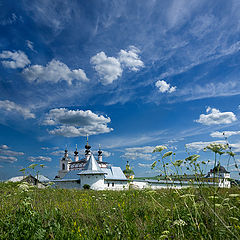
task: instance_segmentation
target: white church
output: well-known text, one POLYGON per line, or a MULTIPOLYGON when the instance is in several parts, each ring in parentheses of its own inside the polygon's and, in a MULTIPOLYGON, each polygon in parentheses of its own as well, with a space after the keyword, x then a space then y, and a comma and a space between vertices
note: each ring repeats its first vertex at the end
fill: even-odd
POLYGON ((87 143, 85 149, 85 158, 79 159, 77 148, 74 154, 74 161, 71 160, 68 154, 68 150, 65 150, 64 157, 60 161, 60 169, 58 172, 58 176, 54 178, 55 187, 62 188, 75 188, 80 189, 89 188, 95 190, 125 190, 128 186, 128 180, 124 174, 120 167, 115 167, 103 161, 102 157, 102 152, 99 148, 97 161, 94 156, 90 150, 91 146, 87 143))

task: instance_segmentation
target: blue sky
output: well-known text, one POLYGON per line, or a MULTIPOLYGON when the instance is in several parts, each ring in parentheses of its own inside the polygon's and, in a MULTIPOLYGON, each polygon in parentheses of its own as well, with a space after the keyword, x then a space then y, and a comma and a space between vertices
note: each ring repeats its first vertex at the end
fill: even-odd
MULTIPOLYGON (((66 146, 72 155, 76 143, 81 151, 86 143, 86 134, 90 134, 89 141, 94 152, 100 143, 104 152, 104 160, 123 168, 128 159, 137 176, 149 176, 158 174, 148 167, 158 156, 151 153, 155 145, 165 145, 176 153, 177 159, 186 158, 185 144, 191 153, 200 153, 202 160, 212 160, 213 156, 201 150, 209 143, 215 141, 223 141, 222 132, 225 132, 234 151, 240 153, 239 105, 240 83, 239 79, 240 73, 240 1, 168 0, 150 1, 34 1, 10 1, 0 1, 0 115, 0 179, 6 179, 20 174, 18 170, 33 163, 44 163, 47 167, 41 172, 51 178, 56 175, 62 153, 66 146)), ((230 161, 230 170, 234 178, 239 178, 238 172, 230 161)), ((225 167, 228 159, 223 156, 221 162, 225 167)), ((204 170, 209 171, 210 164, 204 170)))

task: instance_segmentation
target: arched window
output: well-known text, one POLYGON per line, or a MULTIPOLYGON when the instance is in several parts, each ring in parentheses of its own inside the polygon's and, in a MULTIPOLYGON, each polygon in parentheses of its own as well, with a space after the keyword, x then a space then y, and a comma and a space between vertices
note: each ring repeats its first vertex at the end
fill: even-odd
POLYGON ((65 164, 63 162, 62 166, 62 170, 65 170, 65 164))

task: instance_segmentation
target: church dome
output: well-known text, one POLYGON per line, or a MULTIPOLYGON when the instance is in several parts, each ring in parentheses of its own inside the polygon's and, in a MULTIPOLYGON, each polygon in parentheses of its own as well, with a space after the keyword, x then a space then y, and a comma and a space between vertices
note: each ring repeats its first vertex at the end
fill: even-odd
POLYGON ((229 173, 224 167, 219 164, 213 168, 212 172, 215 173, 229 173))

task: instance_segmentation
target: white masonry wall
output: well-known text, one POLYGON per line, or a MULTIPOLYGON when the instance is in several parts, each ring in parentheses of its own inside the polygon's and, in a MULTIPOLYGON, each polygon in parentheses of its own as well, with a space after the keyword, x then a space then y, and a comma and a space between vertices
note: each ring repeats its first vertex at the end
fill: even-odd
POLYGON ((91 189, 96 190, 104 190, 105 187, 104 182, 104 175, 92 175, 89 174, 85 175, 80 175, 80 177, 81 187, 82 189, 85 184, 89 185, 91 189))
POLYGON ((105 190, 124 190, 128 189, 128 185, 129 186, 127 181, 123 181, 111 180, 105 180, 105 190))

